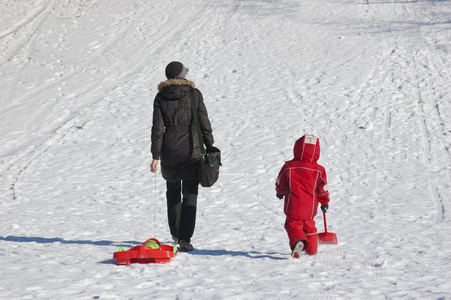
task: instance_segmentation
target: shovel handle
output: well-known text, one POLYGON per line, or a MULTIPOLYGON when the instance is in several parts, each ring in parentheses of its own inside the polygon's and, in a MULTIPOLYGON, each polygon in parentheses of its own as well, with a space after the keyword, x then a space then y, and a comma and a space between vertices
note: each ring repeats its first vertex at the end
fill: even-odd
POLYGON ((323 212, 323 216, 324 224, 325 233, 327 234, 327 227, 326 216, 325 212, 323 212))

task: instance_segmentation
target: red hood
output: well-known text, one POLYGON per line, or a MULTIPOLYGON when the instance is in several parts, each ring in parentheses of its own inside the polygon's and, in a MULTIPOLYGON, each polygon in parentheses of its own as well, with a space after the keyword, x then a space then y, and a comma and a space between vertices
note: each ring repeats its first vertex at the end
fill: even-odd
POLYGON ((295 159, 302 161, 315 162, 319 159, 320 155, 320 147, 319 140, 316 136, 310 135, 305 135, 297 140, 294 147, 294 155, 295 159))

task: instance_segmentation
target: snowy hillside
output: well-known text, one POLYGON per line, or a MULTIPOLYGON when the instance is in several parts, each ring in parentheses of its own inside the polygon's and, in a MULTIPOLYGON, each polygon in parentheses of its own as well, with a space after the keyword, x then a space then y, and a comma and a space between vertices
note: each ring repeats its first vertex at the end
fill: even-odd
MULTIPOLYGON (((0 299, 440 299, 451 299, 451 1, 320 0, 308 1, 282 0, 168 1, 106 0, 1 0, 0 11, 0 299), (149 172, 152 105, 158 83, 164 80, 164 67, 172 60, 181 60, 190 70, 189 77, 202 92, 212 123, 216 144, 224 153, 220 181, 213 187, 200 189, 193 253, 181 253, 169 264, 117 266, 111 257, 121 247, 129 248, 154 237, 165 243, 172 243, 166 220, 165 181, 149 172), (307 132, 319 136, 323 151, 319 162, 327 169, 331 199, 327 228, 338 235, 339 245, 319 245, 318 254, 291 260, 281 201, 275 197, 274 181, 285 160, 291 160, 294 141, 307 132)), ((319 233, 324 230, 322 216, 315 217, 319 233)))

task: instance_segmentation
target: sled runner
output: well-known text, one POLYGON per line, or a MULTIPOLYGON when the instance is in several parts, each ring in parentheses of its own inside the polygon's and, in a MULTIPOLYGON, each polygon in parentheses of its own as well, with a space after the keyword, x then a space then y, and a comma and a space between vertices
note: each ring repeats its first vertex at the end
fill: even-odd
POLYGON ((172 258, 176 255, 178 251, 176 246, 163 245, 156 239, 153 238, 148 240, 142 244, 134 247, 126 251, 121 248, 120 251, 113 254, 113 258, 117 260, 118 265, 125 265, 133 263, 145 264, 152 263, 165 263, 170 262, 172 258))

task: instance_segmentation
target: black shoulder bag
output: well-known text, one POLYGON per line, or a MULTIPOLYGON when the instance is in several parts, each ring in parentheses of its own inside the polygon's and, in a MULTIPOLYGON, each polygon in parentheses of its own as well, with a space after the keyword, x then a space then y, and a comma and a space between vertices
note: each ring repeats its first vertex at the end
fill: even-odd
POLYGON ((218 180, 219 174, 219 169, 221 165, 221 152, 218 148, 214 147, 208 148, 206 151, 204 144, 200 128, 200 124, 196 107, 195 108, 194 94, 194 90, 190 90, 190 96, 191 106, 196 128, 199 141, 199 145, 201 152, 201 159, 199 165, 198 179, 200 184, 204 187, 210 187, 218 180))

